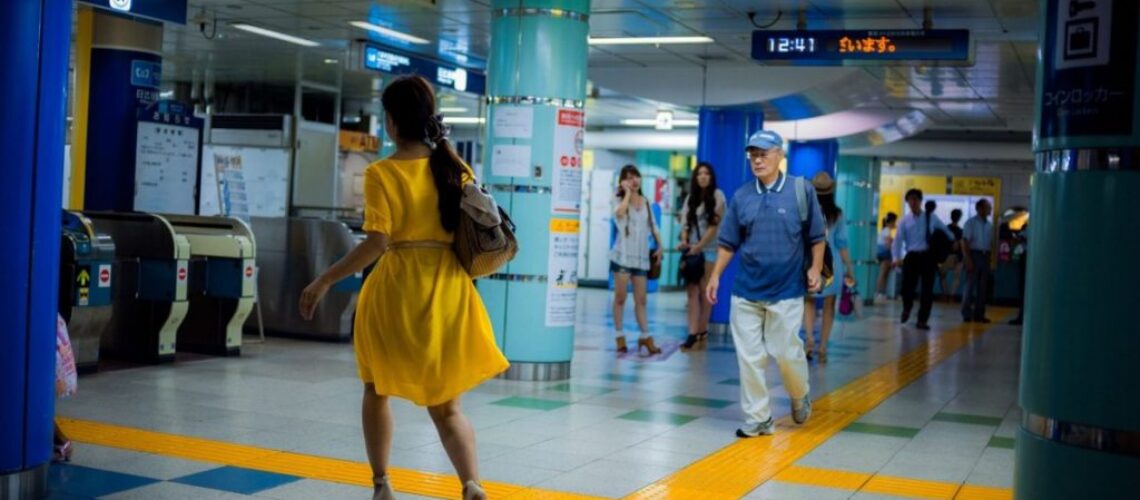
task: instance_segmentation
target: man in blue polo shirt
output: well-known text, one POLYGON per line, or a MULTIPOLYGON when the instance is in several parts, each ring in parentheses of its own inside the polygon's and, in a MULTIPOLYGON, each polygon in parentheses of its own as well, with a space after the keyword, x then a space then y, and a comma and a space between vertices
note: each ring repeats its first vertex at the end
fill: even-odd
POLYGON ((782 137, 771 131, 759 131, 749 139, 746 150, 755 181, 745 184, 735 193, 720 225, 718 257, 706 291, 709 301, 715 304, 721 275, 735 255, 740 254, 740 270, 733 285, 730 322, 740 370, 742 405, 746 418, 745 425, 736 431, 739 438, 773 434, 775 429, 771 415, 769 391, 764 377, 769 356, 776 359, 786 389, 792 400, 792 416, 796 423, 804 423, 810 415, 808 370, 803 344, 798 335, 802 322, 805 293, 820 288, 825 234, 823 219, 814 188, 801 178, 787 177, 779 170, 784 154, 782 137), (804 270, 808 246, 811 250, 811 266, 804 270))

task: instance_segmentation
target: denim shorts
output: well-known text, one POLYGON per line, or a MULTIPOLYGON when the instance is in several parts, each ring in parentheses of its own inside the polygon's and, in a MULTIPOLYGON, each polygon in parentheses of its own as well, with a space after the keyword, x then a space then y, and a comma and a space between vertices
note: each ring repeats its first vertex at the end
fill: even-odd
POLYGON ((648 273, 648 270, 636 269, 625 267, 620 265, 615 262, 611 261, 610 272, 617 274, 628 274, 634 277, 647 277, 648 273))

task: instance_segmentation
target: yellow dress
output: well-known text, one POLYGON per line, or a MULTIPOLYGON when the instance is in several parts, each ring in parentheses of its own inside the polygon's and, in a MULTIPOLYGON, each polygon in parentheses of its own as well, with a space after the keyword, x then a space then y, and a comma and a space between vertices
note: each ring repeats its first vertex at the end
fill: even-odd
MULTIPOLYGON (((509 364, 497 346, 486 309, 471 279, 450 248, 406 248, 390 250, 384 253, 365 281, 359 296, 355 321, 354 343, 360 378, 366 383, 374 383, 376 394, 405 398, 420 406, 433 406, 447 402, 508 368, 509 364)), ((370 165, 365 172, 365 231, 388 234, 391 242, 431 240, 450 243, 454 236, 443 229, 437 207, 438 197, 427 158, 414 160, 384 159, 370 165)))

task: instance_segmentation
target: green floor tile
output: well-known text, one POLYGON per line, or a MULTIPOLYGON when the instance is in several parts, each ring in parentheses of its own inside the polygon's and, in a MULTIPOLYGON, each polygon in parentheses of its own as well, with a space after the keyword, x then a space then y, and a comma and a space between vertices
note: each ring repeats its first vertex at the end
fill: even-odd
POLYGON ((604 387, 573 384, 565 383, 550 387, 547 389, 555 391, 579 394, 603 395, 616 391, 613 389, 604 387))
POLYGON ((859 422, 855 422, 847 426, 843 431, 903 438, 911 439, 921 430, 916 428, 876 424, 859 422))
POLYGON ((524 397, 512 397, 492 402, 491 404, 509 407, 539 410, 548 411, 564 407, 569 405, 569 403, 561 401, 524 397))
POLYGON ((639 383, 642 379, 636 375, 614 374, 607 374, 602 376, 602 378, 607 380, 619 382, 634 383, 639 383))
POLYGON ((1014 449, 1015 445, 1015 438, 998 437, 994 436, 996 437, 992 437, 987 446, 993 448, 1014 449))
POLYGON ((618 418, 628 420, 642 422, 667 424, 676 426, 680 426, 696 420, 698 417, 670 413, 641 410, 637 410, 619 416, 618 418))
POLYGON ((676 404, 709 408, 725 408, 734 405, 734 401, 684 396, 676 396, 669 399, 668 401, 676 404))
POLYGON ((995 427, 1000 426, 1002 422, 1002 418, 943 412, 937 414, 933 417, 932 421, 948 422, 977 425, 991 426, 995 427))
POLYGON ((729 378, 718 382, 718 385, 735 385, 739 386, 741 381, 737 378, 729 378))

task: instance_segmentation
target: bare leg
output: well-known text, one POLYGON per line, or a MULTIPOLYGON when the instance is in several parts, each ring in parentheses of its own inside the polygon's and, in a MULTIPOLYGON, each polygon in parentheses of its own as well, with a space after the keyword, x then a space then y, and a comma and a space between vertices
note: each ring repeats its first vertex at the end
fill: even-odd
POLYGON ((689 335, 695 335, 702 332, 701 325, 701 317, 703 310, 703 302, 700 291, 704 288, 696 284, 686 286, 687 298, 687 309, 688 331, 689 335))
POLYGON ((698 293, 700 299, 701 309, 701 313, 699 317, 699 332, 704 333, 708 333, 711 314, 713 306, 708 300, 706 294, 700 292, 706 289, 714 267, 714 263, 706 263, 706 271, 701 281, 700 289, 698 293))
POLYGON ((615 273, 614 278, 615 286, 613 304, 613 321, 615 331, 620 338, 623 334, 624 308, 627 296, 627 291, 630 278, 630 274, 620 273, 615 273))
POLYGON ((362 426, 367 454, 373 473, 374 481, 385 477, 389 459, 393 433, 394 421, 390 409, 387 396, 376 395, 373 384, 365 384, 362 406, 362 426))
POLYGON ((458 399, 440 405, 429 407, 428 411, 436 427, 443 445, 463 485, 467 485, 469 481, 479 481, 475 432, 467 417, 463 414, 458 399))
POLYGON ((887 279, 891 268, 889 261, 880 262, 879 274, 876 287, 876 292, 879 294, 886 294, 887 279))
POLYGON ((646 277, 633 277, 633 282, 635 305, 635 314, 642 338, 643 337, 649 336, 649 332, 647 314, 647 295, 648 281, 646 277))
POLYGON ((836 296, 827 296, 824 301, 821 330, 820 351, 821 360, 826 360, 827 349, 834 321, 836 296))
POLYGON ((815 349, 814 333, 815 305, 815 299, 811 296, 804 299, 803 324, 805 335, 806 352, 810 360, 815 349))

